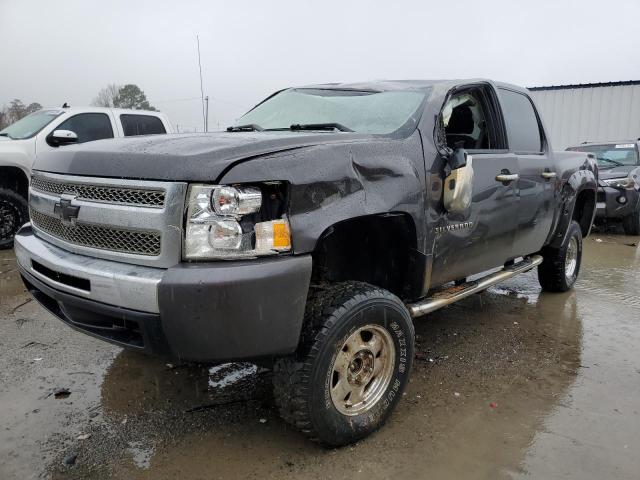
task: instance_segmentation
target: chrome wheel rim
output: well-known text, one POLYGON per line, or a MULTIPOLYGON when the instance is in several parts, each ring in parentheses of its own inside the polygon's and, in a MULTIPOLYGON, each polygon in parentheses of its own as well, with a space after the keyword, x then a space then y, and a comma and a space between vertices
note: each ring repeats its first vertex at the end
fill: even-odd
POLYGON ((565 275, 567 280, 570 281, 574 278, 577 266, 578 254, 578 245, 577 241, 575 237, 571 237, 568 244, 565 259, 565 275))
POLYGON ((395 361, 395 346, 390 333, 384 328, 378 325, 366 325, 353 332, 338 350, 332 365, 330 383, 331 398, 334 405, 339 412, 346 415, 359 415, 371 409, 383 396, 393 376, 395 361))

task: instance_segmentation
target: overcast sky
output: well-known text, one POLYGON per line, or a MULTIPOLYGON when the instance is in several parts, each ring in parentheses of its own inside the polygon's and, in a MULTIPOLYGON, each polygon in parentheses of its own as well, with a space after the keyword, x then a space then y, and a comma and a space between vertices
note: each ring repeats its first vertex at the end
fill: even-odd
POLYGON ((76 106, 89 104, 97 92, 108 83, 136 83, 145 91, 150 103, 166 113, 182 129, 203 128, 195 35, 200 36, 205 95, 211 96, 210 125, 224 127, 265 96, 280 88, 311 83, 388 79, 414 79, 486 77, 527 86, 640 79, 640 0, 541 0, 522 2, 515 0, 458 0, 445 2, 388 0, 251 1, 79 0, 0 0, 0 107, 15 98, 57 107, 66 101, 76 106))

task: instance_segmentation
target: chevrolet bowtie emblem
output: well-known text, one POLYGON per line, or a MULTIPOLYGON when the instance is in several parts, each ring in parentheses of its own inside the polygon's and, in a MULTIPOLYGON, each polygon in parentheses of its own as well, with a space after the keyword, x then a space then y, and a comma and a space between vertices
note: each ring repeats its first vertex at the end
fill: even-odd
POLYGON ((79 206, 72 205, 72 202, 75 197, 62 197, 54 206, 54 214, 60 218, 63 224, 68 225, 73 225, 78 216, 80 208, 79 206))

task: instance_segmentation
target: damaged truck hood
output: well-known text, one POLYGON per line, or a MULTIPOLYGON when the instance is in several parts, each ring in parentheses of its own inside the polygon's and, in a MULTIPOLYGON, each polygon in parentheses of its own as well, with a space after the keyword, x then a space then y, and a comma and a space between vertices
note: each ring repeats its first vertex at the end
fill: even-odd
POLYGON ((236 163, 259 157, 314 146, 371 140, 371 135, 344 132, 332 133, 278 131, 274 132, 225 132, 201 134, 175 134, 103 140, 62 148, 39 156, 34 169, 47 172, 87 176, 134 179, 213 182, 217 180, 236 163))
POLYGON ((611 168, 607 168, 599 167, 599 178, 604 179, 619 178, 627 176, 632 171, 636 169, 640 168, 638 165, 626 165, 622 166, 618 166, 611 168))

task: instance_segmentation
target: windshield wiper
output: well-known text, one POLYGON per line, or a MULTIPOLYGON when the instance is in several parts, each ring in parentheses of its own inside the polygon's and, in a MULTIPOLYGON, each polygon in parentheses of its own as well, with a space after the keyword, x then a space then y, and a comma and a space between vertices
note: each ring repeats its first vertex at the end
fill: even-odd
POLYGON ((264 129, 260 126, 256 124, 247 124, 245 125, 231 126, 226 129, 227 132, 233 132, 254 131, 263 131, 264 129))
POLYGON ((229 132, 263 131, 284 131, 289 130, 293 131, 312 130, 337 130, 345 132, 352 132, 354 131, 339 123, 318 123, 316 124, 294 124, 289 127, 265 129, 256 124, 250 124, 227 127, 226 131, 229 132))
POLYGON ((293 131, 308 130, 338 130, 344 132, 352 132, 354 131, 345 126, 339 123, 319 123, 315 124, 293 124, 288 128, 293 131))
POLYGON ((596 159, 609 162, 617 166, 624 166, 625 164, 621 162, 607 158, 601 157, 599 157, 596 159))
POLYGON ((5 136, 9 138, 12 138, 8 133, 0 132, 0 136, 5 136))

